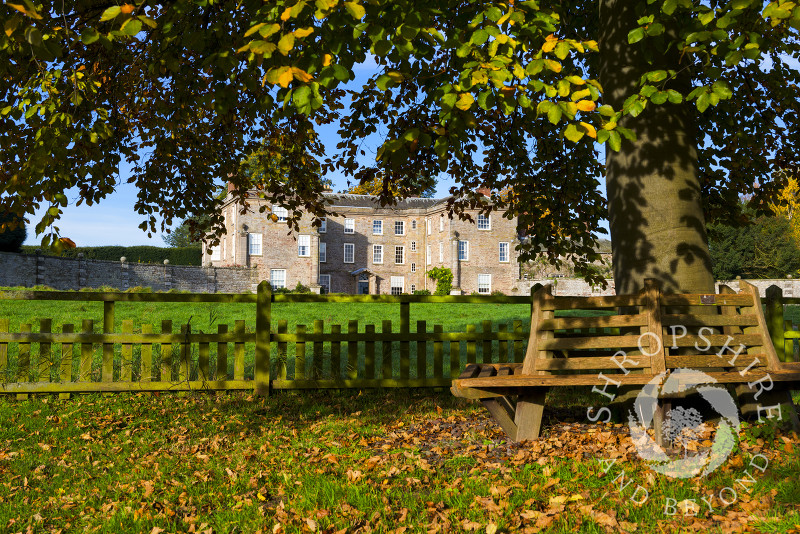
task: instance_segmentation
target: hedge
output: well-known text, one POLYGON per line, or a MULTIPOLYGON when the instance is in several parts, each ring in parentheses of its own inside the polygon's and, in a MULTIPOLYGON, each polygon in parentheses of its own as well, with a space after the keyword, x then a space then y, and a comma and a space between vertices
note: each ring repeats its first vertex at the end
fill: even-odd
MULTIPOLYGON (((81 247, 65 250, 60 257, 76 258, 78 254, 82 253, 85 259, 119 261, 122 256, 126 257, 127 261, 133 263, 162 263, 166 259, 173 265, 186 265, 197 266, 201 265, 202 249, 195 247, 172 248, 149 246, 133 246, 129 247, 117 246, 101 246, 97 247, 81 247)), ((26 254, 34 254, 39 247, 35 246, 22 246, 22 252, 26 254)), ((56 255, 50 251, 43 250, 43 254, 56 255)))

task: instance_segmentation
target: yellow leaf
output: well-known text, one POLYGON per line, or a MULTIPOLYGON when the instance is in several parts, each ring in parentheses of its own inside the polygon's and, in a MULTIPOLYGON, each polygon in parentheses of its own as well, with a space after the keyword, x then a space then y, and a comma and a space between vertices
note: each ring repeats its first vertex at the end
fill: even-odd
POLYGON ((314 29, 311 27, 306 27, 308 28, 299 29, 293 32, 296 37, 299 38, 303 38, 313 33, 314 29))
POLYGON ((332 60, 332 55, 328 54, 325 54, 323 57, 323 66, 328 66, 331 64, 332 60))
POLYGON ((255 25, 250 28, 245 32, 244 37, 247 37, 251 35, 267 24, 268 23, 260 23, 255 25))
POLYGON ((594 126, 588 123, 584 122, 580 122, 579 124, 583 127, 585 131, 588 136, 596 140, 597 134, 596 130, 594 126))
POLYGON ((485 71, 474 71, 471 75, 471 81, 472 85, 477 85, 486 84, 488 80, 488 77, 485 71))
POLYGON ((310 74, 303 70, 292 66, 291 71, 293 78, 298 80, 304 83, 312 80, 314 78, 310 74))
POLYGON ((561 64, 555 60, 545 59, 544 62, 545 66, 550 70, 556 73, 557 73, 561 72, 562 68, 561 64))
POLYGON ((6 5, 15 9, 32 18, 37 20, 41 20, 42 16, 38 14, 35 10, 30 10, 24 6, 17 4, 10 3, 6 3, 6 5))
POLYGON ((345 7, 354 19, 359 20, 364 17, 365 13, 365 8, 358 3, 353 1, 351 2, 345 2, 345 7))
POLYGON ((287 55, 293 49, 295 42, 295 38, 293 34, 286 34, 279 40, 278 45, 278 49, 283 55, 287 55))
POLYGON ((474 98, 471 93, 464 93, 460 95, 455 107, 464 111, 468 110, 474 102, 474 98))
POLYGON ((604 130, 612 130, 617 127, 617 122, 613 121, 608 121, 610 122, 607 122, 602 126, 604 130))
POLYGON ((292 81, 294 77, 293 74, 292 69, 288 69, 279 75, 277 82, 280 86, 285 88, 289 86, 292 81))
POLYGON ((260 492, 258 492, 257 495, 258 500, 261 501, 266 501, 266 497, 260 492))
POLYGON ((282 21, 288 21, 291 17, 292 8, 290 7, 284 10, 280 17, 282 21))
POLYGON ((582 100, 577 103, 577 107, 580 111, 589 112, 593 111, 597 107, 594 101, 588 100, 582 100))

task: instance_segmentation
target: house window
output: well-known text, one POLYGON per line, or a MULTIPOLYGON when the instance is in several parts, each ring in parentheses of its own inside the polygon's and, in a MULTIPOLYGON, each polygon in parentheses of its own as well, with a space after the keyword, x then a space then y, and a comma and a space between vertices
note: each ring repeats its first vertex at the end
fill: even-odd
POLYGON ((417 222, 416 220, 412 220, 411 223, 411 228, 412 230, 416 230, 417 228, 417 222))
POLYGON ((248 251, 249 255, 262 255, 262 235, 259 233, 248 233, 248 251))
POLYGON ((426 231, 428 235, 431 235, 432 229, 431 221, 430 218, 427 218, 426 221, 426 231))
POLYGON ((443 232, 444 230, 444 216, 443 213, 440 217, 439 226, 439 232, 443 232))
POLYGON ((382 220, 373 220, 372 227, 372 231, 373 235, 383 235, 383 227, 382 220))
POLYGON ((319 245, 319 262, 322 263, 326 263, 327 259, 327 246, 325 242, 320 242, 319 245))
POLYGON ((410 289, 410 290, 413 295, 416 291, 416 286, 415 284, 411 284, 410 289))
POLYGON ((344 223, 344 233, 347 234, 353 234, 354 232, 354 219, 345 218, 344 223))
POLYGON ((416 243, 416 241, 412 241, 411 244, 411 251, 414 252, 417 250, 416 243))
POLYGON ((395 246, 395 263, 398 264, 404 264, 404 247, 402 246, 395 246))
POLYGON ((416 272, 416 263, 411 262, 411 271, 412 273, 416 272))
POLYGON ((499 262, 509 262, 509 242, 499 242, 499 262))
POLYGON ((288 219, 288 211, 285 207, 273 205, 272 209, 272 213, 277 217, 277 222, 286 222, 288 219))
POLYGON ((458 241, 458 259, 461 261, 469 261, 469 241, 458 241))
POLYGON ((477 230, 490 230, 491 227, 490 222, 490 216, 486 216, 479 214, 477 218, 477 230))
POLYGON ((220 260, 220 247, 219 245, 217 246, 212 248, 211 251, 210 256, 210 260, 213 261, 220 260))
POLYGON ((303 257, 310 257, 310 235, 298 235, 298 256, 303 257))
POLYGON ((383 245, 373 245, 373 264, 383 264, 383 245))
POLYGON ((405 235, 405 228, 404 221, 395 221, 395 235, 405 235))
POLYGON ((344 243, 344 256, 343 263, 354 263, 354 243, 344 243))
POLYGON ((427 245, 426 250, 426 265, 432 264, 431 263, 431 245, 427 245))
POLYGON ((478 274, 478 293, 481 294, 487 294, 487 295, 491 293, 491 274, 478 274))
POLYGON ((321 217, 321 224, 318 231, 320 233, 326 233, 327 231, 327 217, 323 217, 322 219, 321 217))
POLYGON ((439 245, 439 262, 443 262, 444 260, 444 251, 443 242, 440 242, 439 245))
POLYGON ((270 283, 273 289, 286 288, 286 269, 270 269, 270 283))
POLYGON ((390 279, 391 295, 401 295, 404 291, 404 278, 401 276, 392 276, 390 279))
POLYGON ((325 274, 323 275, 319 275, 319 280, 318 282, 321 287, 321 293, 326 294, 330 293, 330 280, 331 278, 329 274, 325 274))

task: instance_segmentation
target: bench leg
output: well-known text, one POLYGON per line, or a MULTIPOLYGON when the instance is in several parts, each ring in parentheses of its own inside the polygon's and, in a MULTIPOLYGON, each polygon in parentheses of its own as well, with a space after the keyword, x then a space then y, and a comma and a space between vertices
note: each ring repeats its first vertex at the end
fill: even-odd
POLYGON ((540 435, 542 418, 545 404, 545 398, 549 387, 536 387, 534 392, 524 395, 520 395, 517 404, 515 420, 517 428, 517 432, 516 441, 531 440, 537 439, 540 435))
POLYGON ((481 400, 482 404, 486 407, 492 416, 500 425, 509 437, 511 441, 516 441, 517 437, 517 425, 514 420, 514 410, 508 398, 504 396, 502 397, 483 399, 481 400))

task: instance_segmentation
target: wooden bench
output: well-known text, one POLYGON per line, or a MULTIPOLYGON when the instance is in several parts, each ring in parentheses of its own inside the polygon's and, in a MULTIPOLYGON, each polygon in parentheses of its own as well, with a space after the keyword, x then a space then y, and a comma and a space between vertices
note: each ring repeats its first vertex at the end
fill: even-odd
MULTIPOLYGON (((549 285, 533 294, 530 336, 523 364, 495 363, 470 364, 452 385, 451 391, 456 396, 480 400, 512 440, 536 439, 540 432, 546 393, 551 386, 595 386, 609 394, 598 398, 598 404, 609 401, 615 386, 636 388, 645 385, 662 373, 661 382, 674 370, 684 368, 701 371, 736 391, 742 412, 754 413, 758 405, 767 406, 782 402, 796 428, 800 426, 789 389, 793 386, 800 388, 800 363, 779 362, 770 338, 757 289, 743 281, 738 293, 724 286, 719 294, 662 295, 655 282, 648 280, 640 294, 603 297, 553 297, 549 285), (572 310, 595 310, 588 316, 562 316, 572 310)), ((654 421, 658 442, 664 413, 663 405, 656 410, 654 421)))

